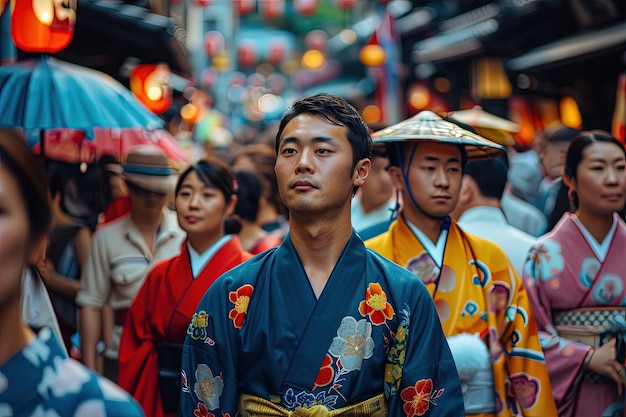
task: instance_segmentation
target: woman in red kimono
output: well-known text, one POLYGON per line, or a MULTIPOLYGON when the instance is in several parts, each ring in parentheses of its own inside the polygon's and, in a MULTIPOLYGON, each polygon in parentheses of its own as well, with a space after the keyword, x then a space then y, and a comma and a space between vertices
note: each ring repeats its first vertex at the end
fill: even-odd
POLYGON ((617 213, 622 210, 626 201, 626 153, 622 144, 604 131, 581 132, 569 145, 562 182, 570 189, 568 195, 575 208, 575 213, 566 212, 553 230, 539 239, 531 250, 524 269, 524 282, 534 311, 554 394, 560 417, 605 417, 624 416, 626 372, 624 364, 626 352, 626 259, 623 254, 626 243, 626 226, 617 213))
POLYGON ((210 285, 223 273, 251 257, 249 253, 244 251, 236 234, 240 227, 239 223, 231 218, 237 201, 236 192, 236 180, 230 168, 219 160, 209 159, 197 162, 181 174, 175 189, 175 203, 179 224, 188 236, 179 255, 158 264, 149 272, 141 289, 133 301, 125 321, 119 356, 119 384, 137 399, 148 416, 155 417, 174 416, 178 405, 180 373, 180 351, 191 319, 200 300, 210 285))

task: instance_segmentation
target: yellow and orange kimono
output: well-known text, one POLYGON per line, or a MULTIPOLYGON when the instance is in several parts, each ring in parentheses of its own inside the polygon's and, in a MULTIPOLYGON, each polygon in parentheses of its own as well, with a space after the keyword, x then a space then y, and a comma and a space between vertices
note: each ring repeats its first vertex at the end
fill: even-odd
POLYGON ((387 232, 367 241, 366 246, 411 271, 425 284, 434 300, 446 337, 462 334, 477 334, 488 348, 493 371, 495 413, 467 414, 484 417, 525 416, 548 417, 557 415, 546 365, 527 293, 505 254, 496 244, 465 232, 453 220, 449 229, 442 266, 439 268, 401 215, 390 227, 387 232))

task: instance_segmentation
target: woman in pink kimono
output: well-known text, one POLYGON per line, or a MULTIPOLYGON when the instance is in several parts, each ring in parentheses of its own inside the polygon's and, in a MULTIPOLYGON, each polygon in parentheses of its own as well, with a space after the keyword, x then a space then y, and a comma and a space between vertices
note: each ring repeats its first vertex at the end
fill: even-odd
POLYGON ((531 250, 524 268, 524 280, 534 311, 560 417, 624 417, 624 387, 626 380, 624 365, 626 330, 626 257, 623 252, 626 245, 626 226, 617 213, 623 209, 626 199, 626 162, 624 146, 605 131, 580 132, 569 145, 563 179, 569 190, 569 197, 576 211, 565 213, 553 230, 540 238, 531 250))

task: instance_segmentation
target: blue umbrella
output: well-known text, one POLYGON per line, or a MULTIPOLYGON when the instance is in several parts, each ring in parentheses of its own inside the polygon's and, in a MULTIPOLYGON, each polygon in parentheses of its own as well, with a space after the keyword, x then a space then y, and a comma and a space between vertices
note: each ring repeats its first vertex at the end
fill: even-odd
POLYGON ((140 104, 127 88, 106 74, 92 69, 72 64, 47 56, 40 58, 25 60, 12 65, 0 66, 0 127, 20 127, 26 129, 70 128, 84 130, 89 138, 93 137, 93 127, 108 128, 137 128, 154 129, 162 126, 162 121, 140 104))

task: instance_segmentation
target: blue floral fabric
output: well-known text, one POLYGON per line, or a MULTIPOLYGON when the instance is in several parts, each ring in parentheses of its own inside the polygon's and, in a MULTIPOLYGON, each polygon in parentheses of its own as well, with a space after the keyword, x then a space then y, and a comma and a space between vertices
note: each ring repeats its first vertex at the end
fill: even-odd
POLYGON ((78 362, 67 357, 49 329, 45 328, 40 331, 35 339, 0 367, 0 416, 5 417, 31 416, 36 417, 139 417, 144 415, 138 404, 123 390, 107 379, 98 375, 78 362))
POLYGON ((461 417, 465 415, 458 375, 438 318, 434 304, 424 285, 409 272, 366 249, 358 236, 354 233, 318 299, 313 292, 301 261, 288 235, 279 247, 265 252, 224 274, 208 289, 188 327, 182 358, 181 409, 182 417, 234 417, 241 414, 239 400, 241 393, 259 397, 291 412, 299 408, 322 407, 329 411, 356 404, 381 394, 385 394, 390 416, 420 416, 461 417))

